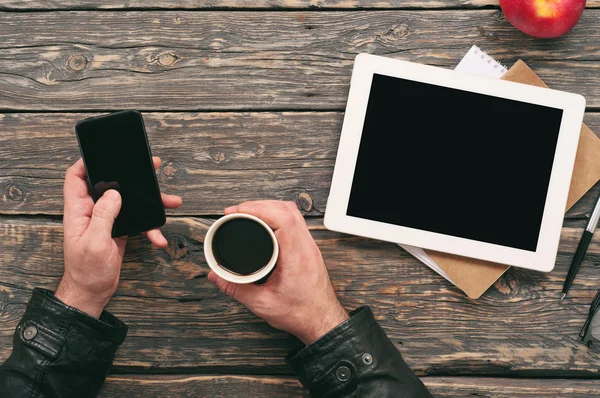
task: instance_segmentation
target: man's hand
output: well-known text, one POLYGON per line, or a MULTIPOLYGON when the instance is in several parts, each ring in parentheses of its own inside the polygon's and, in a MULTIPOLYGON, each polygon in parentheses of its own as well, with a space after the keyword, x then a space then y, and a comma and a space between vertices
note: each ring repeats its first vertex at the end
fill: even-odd
MULTIPOLYGON (((113 223, 121 208, 121 198, 119 193, 112 189, 107 190, 95 204, 89 193, 84 164, 81 159, 67 170, 64 186, 64 273, 55 295, 59 300, 92 316, 98 318, 118 286, 120 271, 127 240, 126 237, 112 238, 111 234, 113 223)), ((167 247, 167 241, 158 228, 145 233, 150 241, 157 247, 167 247)), ((178 208, 182 202, 181 197, 162 194, 163 203, 166 208, 178 208)), ((154 156, 153 161, 156 170, 160 165, 160 159, 154 156)))
POLYGON ((337 298, 319 249, 311 236, 304 219, 293 202, 265 201, 243 203, 225 210, 225 214, 244 213, 259 217, 273 229, 279 244, 279 256, 276 269, 264 285, 249 284, 245 285, 231 283, 224 280, 211 271, 208 276, 209 280, 214 283, 226 294, 233 297, 271 325, 294 335, 307 345, 313 342, 347 319, 348 315, 337 298))

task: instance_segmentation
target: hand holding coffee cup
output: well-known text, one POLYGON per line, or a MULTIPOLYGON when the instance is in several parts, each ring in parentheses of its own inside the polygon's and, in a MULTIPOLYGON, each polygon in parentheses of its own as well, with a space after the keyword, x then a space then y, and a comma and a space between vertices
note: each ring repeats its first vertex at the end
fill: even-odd
MULTIPOLYGON (((258 275, 241 283, 232 282, 229 274, 222 273, 220 269, 211 268, 208 279, 215 284, 226 294, 234 298, 272 326, 294 335, 306 344, 312 343, 348 318, 348 314, 338 300, 332 285, 320 251, 310 233, 303 217, 293 202, 265 201, 253 201, 231 207, 225 210, 226 217, 218 220, 215 224, 231 215, 245 214, 257 217, 269 227, 274 236, 275 246, 278 246, 279 255, 275 256, 277 266, 265 284, 259 285, 247 282, 259 276, 258 275)), ((208 244, 205 240, 205 251, 208 260, 208 244)), ((213 232, 211 244, 215 241, 213 232)), ((266 266, 263 272, 270 272, 266 266)))

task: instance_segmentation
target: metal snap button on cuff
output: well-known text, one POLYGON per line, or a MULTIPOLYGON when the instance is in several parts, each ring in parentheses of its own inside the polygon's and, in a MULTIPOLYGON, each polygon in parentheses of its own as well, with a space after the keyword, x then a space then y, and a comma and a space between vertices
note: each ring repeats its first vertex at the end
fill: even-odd
POLYGON ((23 336, 25 340, 30 340, 34 339, 37 335, 38 331, 36 327, 34 326, 28 326, 24 329, 23 334, 23 336))
POLYGON ((336 371, 336 376, 339 381, 344 382, 348 381, 351 377, 351 373, 350 369, 346 366, 340 366, 336 371))
POLYGON ((364 353, 362 357, 362 360, 364 364, 369 365, 373 362, 373 358, 372 357, 369 353, 364 353))

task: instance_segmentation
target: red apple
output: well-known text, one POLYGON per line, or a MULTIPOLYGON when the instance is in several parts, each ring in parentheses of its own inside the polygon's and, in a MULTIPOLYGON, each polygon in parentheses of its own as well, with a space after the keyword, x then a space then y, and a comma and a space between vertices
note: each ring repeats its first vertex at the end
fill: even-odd
POLYGON ((582 14, 585 8, 586 0, 500 0, 500 5, 505 16, 511 24, 523 32, 529 35, 540 38, 553 38, 558 37, 568 32, 576 25, 582 14))

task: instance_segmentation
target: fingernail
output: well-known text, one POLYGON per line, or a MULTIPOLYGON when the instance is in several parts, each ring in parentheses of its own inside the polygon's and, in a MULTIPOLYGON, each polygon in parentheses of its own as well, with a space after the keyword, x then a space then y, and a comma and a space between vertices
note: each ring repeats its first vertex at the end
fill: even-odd
POLYGON ((119 199, 120 195, 119 194, 116 190, 111 189, 111 190, 106 191, 103 196, 112 201, 115 202, 119 199))
POLYGON ((224 211, 224 213, 232 213, 236 211, 237 206, 233 206, 226 208, 224 211))

